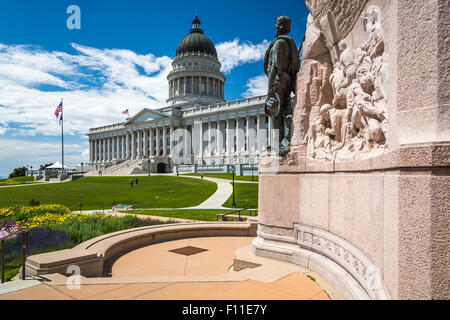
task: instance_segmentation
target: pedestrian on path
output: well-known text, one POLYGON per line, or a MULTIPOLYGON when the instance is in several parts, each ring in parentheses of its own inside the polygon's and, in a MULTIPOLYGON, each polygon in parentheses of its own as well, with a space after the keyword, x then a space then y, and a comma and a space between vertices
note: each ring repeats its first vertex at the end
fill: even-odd
POLYGON ((130 183, 131 189, 133 186, 133 178, 131 178, 130 183))
POLYGON ((204 175, 202 171, 201 175, 201 179, 203 179, 204 175))
POLYGON ((135 185, 137 188, 138 184, 138 178, 136 178, 135 181, 135 185))

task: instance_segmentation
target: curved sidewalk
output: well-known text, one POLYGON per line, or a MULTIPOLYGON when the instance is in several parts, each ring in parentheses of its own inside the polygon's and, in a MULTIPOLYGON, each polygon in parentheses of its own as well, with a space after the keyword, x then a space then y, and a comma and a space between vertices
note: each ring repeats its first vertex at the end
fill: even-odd
POLYGON ((217 189, 215 193, 210 197, 204 201, 204 202, 197 206, 185 208, 186 209, 229 209, 221 205, 226 202, 233 192, 233 188, 229 181, 221 179, 210 178, 204 177, 204 181, 205 180, 213 182, 217 184, 217 189))

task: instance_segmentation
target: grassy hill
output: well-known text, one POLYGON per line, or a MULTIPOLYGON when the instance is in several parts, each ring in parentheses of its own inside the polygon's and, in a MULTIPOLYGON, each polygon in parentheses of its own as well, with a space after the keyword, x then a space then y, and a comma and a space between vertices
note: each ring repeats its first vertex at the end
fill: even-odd
MULTIPOLYGON (((204 180, 171 176, 151 176, 149 177, 139 177, 139 183, 137 187, 130 188, 130 177, 85 177, 72 182, 44 184, 39 184, 23 187, 0 188, 0 208, 18 205, 27 205, 31 199, 37 199, 41 204, 48 203, 56 203, 65 205, 70 208, 81 202, 84 210, 90 210, 101 209, 102 204, 113 201, 117 204, 126 204, 133 205, 137 208, 175 208, 195 206, 201 203, 208 198, 216 191, 217 187, 215 183, 204 180)), ((112 204, 108 204, 105 208, 111 208, 112 204)))

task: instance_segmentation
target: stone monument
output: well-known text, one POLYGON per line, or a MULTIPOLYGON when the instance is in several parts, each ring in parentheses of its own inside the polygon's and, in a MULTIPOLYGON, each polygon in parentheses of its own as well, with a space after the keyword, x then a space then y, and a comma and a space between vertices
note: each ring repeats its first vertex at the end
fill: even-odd
MULTIPOLYGON (((260 161, 258 237, 253 241, 253 250, 256 255, 280 259, 301 265, 319 273, 349 299, 450 299, 450 293, 450 147, 450 6, 448 0, 421 2, 408 1, 356 0, 330 1, 322 0, 305 0, 310 12, 302 48, 301 69, 296 78, 295 101, 289 131, 291 144, 285 153, 270 151, 260 161)), ((269 106, 272 98, 269 79, 269 106)))

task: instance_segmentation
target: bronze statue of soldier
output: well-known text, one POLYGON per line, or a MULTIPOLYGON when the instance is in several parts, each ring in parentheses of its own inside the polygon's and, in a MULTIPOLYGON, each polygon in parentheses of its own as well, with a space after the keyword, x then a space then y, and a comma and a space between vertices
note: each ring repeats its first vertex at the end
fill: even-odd
POLYGON ((291 28, 291 21, 289 17, 285 16, 281 16, 275 19, 276 27, 276 38, 271 43, 265 55, 264 66, 265 72, 268 77, 268 93, 265 105, 265 113, 273 118, 273 129, 278 130, 279 134, 279 155, 283 156, 290 151, 291 129, 292 115, 294 102, 291 96, 291 92, 295 93, 296 83, 296 77, 300 67, 300 63, 299 54, 294 40, 288 36, 291 28))

